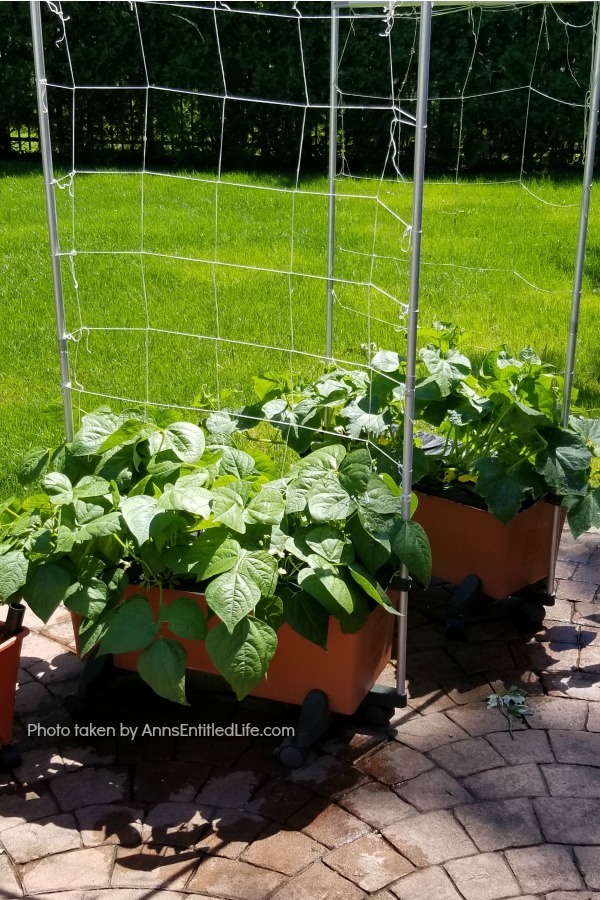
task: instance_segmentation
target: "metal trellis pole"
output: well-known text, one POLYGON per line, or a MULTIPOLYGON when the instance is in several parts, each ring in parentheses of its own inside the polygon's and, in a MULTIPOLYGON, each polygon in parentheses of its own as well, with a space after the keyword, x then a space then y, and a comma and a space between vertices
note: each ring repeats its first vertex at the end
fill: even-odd
MULTIPOLYGON (((566 427, 569 422, 581 301, 588 223, 594 167, 594 163, 600 104, 600 18, 596 5, 596 21, 595 42, 591 78, 591 87, 587 126, 586 154, 584 169, 573 286, 563 395, 562 424, 566 427)), ((561 533, 561 508, 555 506, 554 510, 547 591, 554 598, 556 565, 561 533)))
POLYGON ((337 139, 338 117, 338 90, 337 79, 339 60, 339 10, 337 2, 333 0, 331 7, 330 87, 329 153, 328 170, 328 234, 327 257, 327 296, 326 319, 326 355, 330 360, 333 356, 333 317, 334 293, 335 226, 336 177, 337 169, 337 139))
MULTIPOLYGON (((402 516, 405 521, 410 520, 412 484, 417 339, 423 203, 430 53, 432 4, 429 0, 421 0, 418 69, 414 167, 413 186, 409 299, 407 333, 407 356, 402 471, 402 516)), ((406 694, 406 660, 408 593, 405 587, 409 572, 404 565, 400 573, 404 587, 400 594, 397 651, 397 668, 396 689, 398 694, 406 694)))
POLYGON ((40 0, 30 0, 30 6, 39 127, 40 145, 43 167, 46 208, 50 245, 52 274, 59 353, 65 434, 68 441, 73 440, 72 388, 70 378, 68 344, 68 337, 66 326, 56 208, 48 105, 47 100, 47 83, 45 69, 40 0))

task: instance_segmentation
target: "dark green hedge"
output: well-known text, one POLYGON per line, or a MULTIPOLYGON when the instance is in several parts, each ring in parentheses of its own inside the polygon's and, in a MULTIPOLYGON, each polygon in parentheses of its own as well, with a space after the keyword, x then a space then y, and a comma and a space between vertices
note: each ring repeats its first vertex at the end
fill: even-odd
MULTIPOLYGON (((216 168, 221 151, 223 77, 219 57, 220 46, 228 97, 267 98, 298 106, 226 101, 221 163, 226 169, 259 168, 295 171, 303 133, 302 170, 324 169, 327 158, 327 113, 329 70, 329 27, 327 21, 307 17, 301 24, 304 72, 297 19, 241 14, 240 9, 294 12, 292 2, 230 3, 237 11, 218 10, 218 36, 213 11, 183 4, 161 5, 141 2, 137 7, 150 85, 178 88, 181 92, 149 91, 147 165, 216 168), (305 80, 310 104, 304 122, 305 80)), ((589 80, 592 26, 567 28, 560 17, 578 27, 590 20, 591 3, 559 3, 504 10, 461 10, 434 17, 428 143, 428 170, 453 173, 459 161, 462 174, 494 170, 519 170, 523 158, 525 171, 568 170, 582 163, 583 103, 589 80), (560 99, 562 104, 546 99, 544 94, 560 99)), ((146 92, 134 89, 147 83, 134 9, 120 2, 63 2, 69 47, 76 84, 75 148, 77 165, 141 165, 146 92), (100 85, 118 85, 122 91, 97 90, 100 85)), ((0 3, 0 156, 11 154, 10 128, 36 127, 28 3, 0 3)), ((342 21, 340 87, 348 104, 355 95, 390 97, 390 57, 382 20, 357 17, 353 25, 342 21)), ((390 145, 390 112, 347 109, 343 118, 343 147, 351 172, 380 172, 390 145)), ((400 15, 391 33, 393 85, 402 108, 413 114, 416 83, 415 17, 400 15)), ((56 162, 69 165, 72 142, 71 89, 49 89, 56 162)), ((48 79, 68 86, 72 82, 59 21, 43 5, 48 79)), ((397 164, 404 171, 411 172, 413 129, 405 124, 394 134, 397 164)), ((306 16, 328 15, 329 3, 306 0, 296 5, 306 16)))

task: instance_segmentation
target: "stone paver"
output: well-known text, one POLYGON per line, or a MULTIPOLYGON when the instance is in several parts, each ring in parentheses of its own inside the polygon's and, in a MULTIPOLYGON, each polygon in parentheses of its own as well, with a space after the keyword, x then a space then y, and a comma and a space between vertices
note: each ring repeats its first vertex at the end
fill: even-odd
POLYGON ((460 860, 456 860, 446 863, 446 869, 456 885, 466 900, 502 900, 502 898, 514 897, 520 893, 520 887, 509 867, 501 855, 494 853, 486 853, 460 860))
POLYGON ((468 740, 460 741, 438 748, 430 753, 430 757, 440 766, 447 770, 456 777, 461 777, 470 775, 496 767, 505 765, 504 759, 482 738, 473 738, 468 740))
POLYGON ((166 847, 141 846, 134 848, 118 848, 111 883, 112 887, 140 888, 153 889, 167 886, 172 890, 184 887, 191 874, 198 864, 198 856, 178 852, 176 848, 166 847))
POLYGON ((412 806, 402 801, 395 793, 391 793, 387 787, 378 783, 371 783, 363 786, 354 791, 346 794, 339 799, 339 804, 364 822, 376 829, 380 830, 396 821, 401 820, 413 815, 415 811, 412 806))
POLYGON ((600 853, 598 847, 574 847, 574 853, 576 861, 588 888, 600 890, 600 853))
POLYGON ((94 769, 90 768, 55 778, 51 783, 51 790, 63 811, 71 811, 87 805, 96 805, 107 802, 122 801, 128 799, 129 783, 129 776, 127 770, 123 769, 107 768, 94 769))
POLYGON ((278 873, 258 868, 243 862, 214 857, 203 860, 194 876, 187 885, 187 889, 196 893, 202 892, 211 897, 226 897, 232 900, 263 900, 285 881, 285 877, 278 873))
POLYGON ((575 803, 572 799, 551 797, 534 799, 535 810, 545 838, 550 843, 557 843, 591 845, 600 845, 600 803, 593 799, 578 799, 575 803))
POLYGON ((463 780, 463 787, 480 800, 504 799, 543 796, 548 795, 548 790, 538 766, 531 763, 490 770, 469 777, 463 780))
POLYGON ((108 887, 115 851, 113 847, 98 847, 71 851, 52 855, 26 864, 20 871, 26 891, 31 894, 37 894, 47 890, 50 884, 55 891, 104 887, 108 887))
MULTIPOLYGON (((272 895, 272 900, 361 900, 368 896, 362 890, 321 862, 315 862, 292 880, 288 882, 272 895)), ((376 896, 383 900, 378 893, 376 896)))
POLYGON ((526 846, 541 843, 542 837, 534 813, 531 801, 524 799, 512 799, 480 802, 459 808, 454 812, 480 851, 494 851, 512 847, 526 846))
POLYGON ((406 781, 433 767, 433 763, 422 753, 394 742, 387 745, 368 757, 359 761, 358 766, 361 770, 382 783, 390 785, 406 781))
POLYGON ((300 830, 315 840, 331 849, 349 842, 371 830, 369 825, 346 810, 319 798, 309 803, 303 807, 302 811, 288 821, 288 827, 300 830))
POLYGON ((142 831, 143 807, 115 804, 102 804, 95 806, 86 807, 75 812, 80 829, 83 845, 89 847, 105 844, 115 844, 129 846, 141 843, 142 837, 142 831))
POLYGON ((75 818, 71 815, 67 814, 24 824, 2 832, 1 843, 16 863, 23 864, 57 853, 81 848, 81 841, 75 818))
POLYGON ((5 855, 0 855, 0 891, 3 891, 7 897, 23 897, 23 891, 9 860, 5 855))
POLYGON ((470 704, 447 712, 447 716, 460 726, 467 734, 476 737, 486 735, 490 735, 495 732, 508 731, 511 726, 513 731, 525 729, 525 724, 517 720, 510 723, 497 709, 489 709, 480 702, 476 705, 470 704))
POLYGON ((525 849, 511 850, 506 851, 506 857, 523 890, 533 893, 543 893, 559 890, 577 890, 584 887, 581 878, 573 861, 570 851, 560 846, 547 845, 525 849))
POLYGON ((433 866, 415 872, 402 879, 390 888, 392 894, 401 900, 423 900, 431 898, 437 900, 463 900, 445 871, 441 867, 433 866))
POLYGON ((185 762, 171 762, 167 765, 159 766, 153 762, 144 762, 138 764, 135 769, 135 778, 133 790, 133 797, 136 801, 165 802, 184 802, 193 800, 211 772, 210 767, 200 764, 185 762))
POLYGON ((394 789, 402 799, 410 803, 421 812, 428 812, 436 810, 449 808, 470 802, 472 797, 454 778, 444 771, 436 768, 426 772, 407 782, 396 786, 394 789))
POLYGON ((57 803, 45 786, 38 783, 31 789, 4 789, 0 795, 0 801, 2 805, 2 815, 0 815, 0 835, 5 830, 47 817, 59 810, 57 803))
POLYGON ((413 871, 413 865, 401 855, 395 852, 380 835, 371 834, 363 837, 330 853, 324 857, 325 863, 348 878, 360 888, 370 893, 385 887, 399 878, 413 871))
MULTIPOLYGON (((210 827, 209 819, 205 817, 208 810, 200 810, 193 803, 162 803, 151 807, 143 819, 143 828, 140 829, 144 842, 175 847, 194 847, 210 827)), ((127 831, 131 834, 131 818, 126 824, 127 831)), ((128 840, 128 843, 139 843, 139 833, 137 841, 128 840)))
POLYGON ((221 775, 214 775, 208 780, 199 793, 197 799, 197 803, 213 806, 228 807, 241 809, 250 798, 253 792, 263 779, 256 772, 240 770, 221 775))
POLYGON ((196 845, 196 850, 212 855, 236 859, 246 848, 269 824, 269 820, 252 813, 228 808, 220 809, 216 808, 209 814, 207 810, 203 809, 203 815, 210 815, 210 828, 199 841, 196 845))
POLYGON ((583 700, 560 698, 541 697, 528 699, 527 705, 533 714, 527 719, 532 729, 539 729, 584 730, 587 718, 588 704, 583 700))
POLYGON ((442 713, 434 713, 426 716, 414 717, 402 723, 396 730, 396 740, 418 751, 425 752, 457 740, 465 739, 469 736, 459 725, 446 715, 442 713))
POLYGON ((507 763, 512 766, 522 763, 553 763, 555 759, 549 744, 546 731, 526 730, 517 732, 512 736, 508 733, 498 733, 489 735, 488 741, 507 763))
POLYGON ((551 796, 581 798, 600 798, 600 758, 598 766, 574 765, 559 764, 542 766, 542 771, 548 785, 551 796))
POLYGON ((242 861, 290 876, 295 874, 320 857, 325 850, 324 846, 301 832, 289 831, 283 831, 276 825, 261 834, 260 840, 255 841, 241 856, 242 861))
POLYGON ((448 811, 442 811, 423 814, 397 823, 384 829, 383 834, 396 848, 416 866, 421 867, 442 863, 452 859, 469 855, 476 852, 476 848, 469 836, 448 811))
POLYGON ((566 731, 549 731, 549 739, 556 758, 559 763, 570 763, 584 765, 600 766, 600 734, 587 732, 573 733, 566 731))

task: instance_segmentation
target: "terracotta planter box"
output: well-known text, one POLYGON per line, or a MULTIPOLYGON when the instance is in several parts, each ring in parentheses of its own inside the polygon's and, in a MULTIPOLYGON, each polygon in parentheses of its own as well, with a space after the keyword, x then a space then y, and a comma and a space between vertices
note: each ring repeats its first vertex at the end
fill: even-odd
MULTIPOLYGON (((338 621, 330 617, 327 652, 301 637, 285 623, 278 629, 278 645, 266 676, 252 692, 252 696, 301 705, 310 690, 319 689, 326 693, 332 711, 349 715, 355 712, 391 658, 394 616, 378 606, 370 615, 363 629, 356 634, 342 634, 338 621)), ((219 674, 207 653, 204 641, 175 638, 185 647, 187 655, 186 667, 191 670, 219 674)), ((140 651, 114 655, 114 665, 120 668, 136 672, 140 651)), ((163 590, 162 599, 167 605, 178 597, 187 596, 197 600, 202 609, 206 611, 204 595, 183 591, 163 590)), ((156 615, 158 611, 158 589, 150 589, 146 594, 156 615)), ((76 644, 79 653, 79 617, 73 615, 76 644)), ((126 595, 145 593, 140 588, 128 587, 126 595)), ((165 636, 171 635, 164 624, 160 632, 165 636)))
POLYGON ((481 580, 484 594, 495 599, 501 599, 548 576, 554 507, 548 503, 539 501, 516 515, 510 523, 504 525, 488 512, 456 501, 417 492, 418 504, 414 519, 422 525, 428 536, 432 551, 433 576, 458 584, 469 574, 476 574, 481 580))
POLYGON ((16 685, 18 680, 18 672, 22 641, 29 632, 27 628, 23 628, 19 633, 0 644, 0 746, 8 743, 12 740, 16 685))

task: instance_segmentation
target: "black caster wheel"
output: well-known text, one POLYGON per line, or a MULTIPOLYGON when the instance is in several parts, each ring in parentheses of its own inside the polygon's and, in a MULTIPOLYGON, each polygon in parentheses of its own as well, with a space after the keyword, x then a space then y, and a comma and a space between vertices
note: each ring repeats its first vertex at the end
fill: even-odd
POLYGON ((290 769, 299 769, 307 762, 309 753, 308 749, 291 744, 278 748, 275 752, 279 763, 284 767, 290 769))
POLYGON ((11 770, 16 768, 21 765, 21 755, 15 746, 6 745, 0 753, 0 769, 5 770, 11 770))
POLYGON ((70 716, 75 719, 83 717, 87 713, 89 713, 91 702, 83 699, 76 694, 72 695, 67 697, 64 702, 66 709, 70 716))

